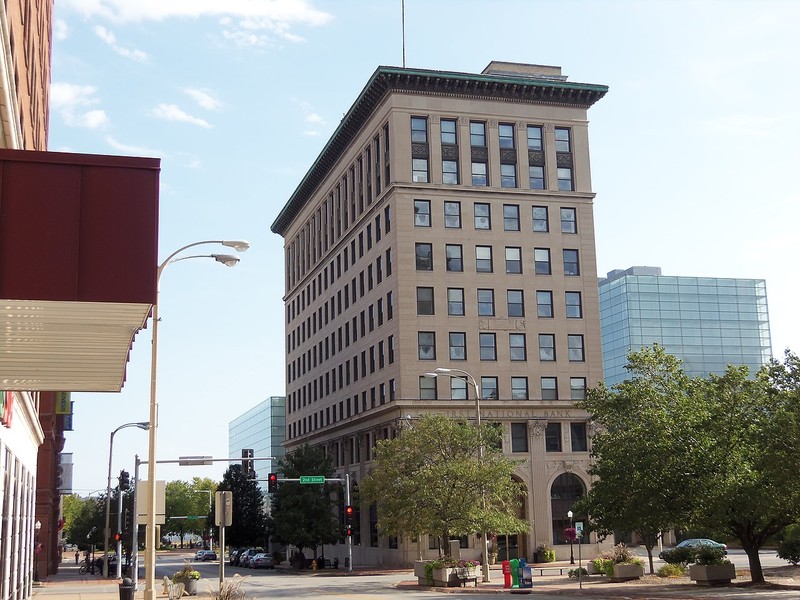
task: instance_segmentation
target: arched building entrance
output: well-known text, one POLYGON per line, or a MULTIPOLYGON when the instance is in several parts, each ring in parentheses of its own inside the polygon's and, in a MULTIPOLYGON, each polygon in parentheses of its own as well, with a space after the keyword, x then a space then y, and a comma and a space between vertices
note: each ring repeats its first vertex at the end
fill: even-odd
MULTIPOLYGON (((551 489, 551 509, 552 539, 554 545, 568 543, 564 536, 564 529, 570 526, 570 520, 567 514, 573 507, 574 503, 587 492, 584 482, 577 475, 568 472, 560 475, 554 480, 551 489)), ((573 520, 581 520, 578 515, 574 515, 573 520)))

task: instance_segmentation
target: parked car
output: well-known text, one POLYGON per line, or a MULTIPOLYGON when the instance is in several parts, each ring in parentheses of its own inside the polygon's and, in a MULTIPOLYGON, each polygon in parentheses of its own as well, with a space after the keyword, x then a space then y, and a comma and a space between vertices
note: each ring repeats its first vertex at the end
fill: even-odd
POLYGON ((272 557, 268 554, 264 553, 255 554, 249 562, 249 567, 255 569, 263 568, 270 569, 274 569, 274 565, 272 557))
POLYGON ((708 546, 716 548, 721 548, 727 555, 727 547, 726 545, 707 538, 691 538, 682 541, 676 545, 676 548, 689 548, 696 550, 703 546, 708 546))
POLYGON ((208 561, 217 560, 217 555, 215 551, 209 550, 199 550, 195 556, 195 560, 202 561, 208 561))
POLYGON ((239 554, 244 550, 242 549, 234 549, 230 551, 229 556, 229 563, 232 567, 233 566, 237 564, 239 554))
POLYGON ((243 567, 249 567, 249 563, 255 555, 260 552, 255 549, 250 548, 245 550, 240 556, 238 560, 238 566, 243 567))

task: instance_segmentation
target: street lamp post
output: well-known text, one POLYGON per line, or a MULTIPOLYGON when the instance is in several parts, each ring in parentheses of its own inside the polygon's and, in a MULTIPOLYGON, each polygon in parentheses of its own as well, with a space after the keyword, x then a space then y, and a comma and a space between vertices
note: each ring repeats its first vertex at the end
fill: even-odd
POLYGON ((34 581, 39 581, 38 566, 39 556, 41 549, 39 538, 40 532, 42 526, 41 522, 37 520, 34 525, 35 533, 34 556, 34 581))
MULTIPOLYGON (((132 422, 121 425, 111 432, 110 437, 109 450, 108 473, 106 493, 105 521, 104 540, 104 550, 107 554, 110 532, 110 514, 112 463, 112 459, 114 435, 122 429, 130 427, 137 427, 144 430, 148 429, 150 423, 146 422, 132 422)), ((108 557, 106 553, 103 563, 103 576, 108 578, 108 557)), ((121 558, 118 555, 118 564, 121 558)))
POLYGON ((152 310, 151 372, 150 387, 150 422, 148 452, 148 480, 146 506, 145 567, 145 581, 144 600, 156 600, 155 579, 156 532, 156 448, 158 423, 157 382, 158 315, 160 278, 165 268, 171 263, 194 258, 211 258, 227 266, 235 266, 239 261, 238 256, 217 254, 195 255, 179 257, 178 255, 187 249, 202 245, 217 244, 243 252, 249 248, 249 243, 242 240, 206 240, 188 244, 171 253, 158 267, 156 273, 156 300, 152 310))
MULTIPOLYGON (((574 537, 570 535, 570 564, 573 565, 575 564, 574 558, 573 547, 574 537)), ((570 520, 570 528, 574 530, 573 512, 571 510, 566 514, 570 520)))
MULTIPOLYGON (((425 373, 424 377, 435 378, 442 375, 452 378, 459 378, 464 379, 473 386, 475 392, 476 414, 476 425, 479 431, 481 427, 480 388, 475 377, 468 372, 460 369, 439 367, 435 368, 433 372, 425 373)), ((482 535, 482 582, 490 582, 488 558, 488 535, 485 531, 482 535)), ((481 442, 479 448, 479 458, 482 463, 484 456, 484 445, 481 437, 481 442)), ((483 499, 485 506, 485 496, 483 499)))

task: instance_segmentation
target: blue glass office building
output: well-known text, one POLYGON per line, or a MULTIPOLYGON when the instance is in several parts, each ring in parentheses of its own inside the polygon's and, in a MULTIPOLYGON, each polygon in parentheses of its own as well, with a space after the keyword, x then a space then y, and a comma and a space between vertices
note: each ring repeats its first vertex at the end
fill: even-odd
POLYGON ((599 290, 604 378, 609 387, 626 379, 626 356, 628 352, 657 342, 683 361, 683 369, 691 376, 706 376, 711 373, 723 373, 728 364, 747 365, 753 373, 772 357, 765 280, 753 279, 663 276, 659 267, 632 267, 626 270, 615 270, 599 281, 599 290))
MULTIPOLYGON (((255 457, 274 457, 276 460, 284 456, 283 442, 285 438, 285 396, 269 397, 247 411, 229 423, 229 457, 240 457, 242 449, 252 449, 255 457)), ((275 461, 255 461, 254 468, 259 480, 265 480, 269 472, 275 471, 277 465, 275 461)), ((259 486, 266 492, 266 481, 259 481, 259 486)))

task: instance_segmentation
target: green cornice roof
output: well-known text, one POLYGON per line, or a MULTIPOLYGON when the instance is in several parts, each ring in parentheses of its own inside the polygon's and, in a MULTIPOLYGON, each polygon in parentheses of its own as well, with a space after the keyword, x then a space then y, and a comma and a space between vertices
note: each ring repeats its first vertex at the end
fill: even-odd
POLYGON ((568 82, 541 77, 518 75, 476 74, 396 67, 379 66, 376 70, 288 201, 271 226, 271 232, 283 235, 293 219, 316 190, 345 149, 351 144, 364 124, 387 94, 393 92, 416 92, 434 95, 441 94, 456 94, 478 98, 502 99, 521 102, 551 104, 589 108, 607 93, 608 87, 603 85, 568 82))

